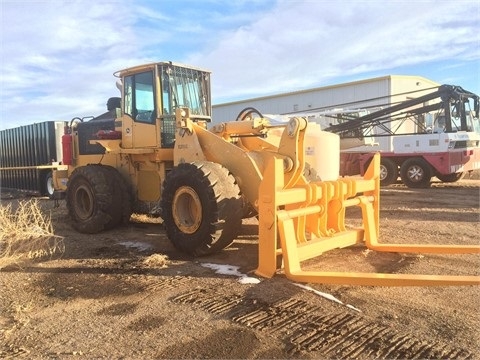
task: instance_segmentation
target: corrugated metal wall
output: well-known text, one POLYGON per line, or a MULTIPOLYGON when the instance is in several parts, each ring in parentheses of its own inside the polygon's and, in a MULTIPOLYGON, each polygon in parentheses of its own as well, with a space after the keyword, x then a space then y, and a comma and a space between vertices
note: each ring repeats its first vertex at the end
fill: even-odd
MULTIPOLYGON (((50 121, 48 122, 38 123, 0 131, 0 167, 23 167, 30 166, 45 165, 57 160, 57 149, 56 122, 50 121)), ((35 192, 42 192, 44 172, 34 169, 21 169, 19 170, 4 170, 0 171, 0 187, 30 191, 35 192)))

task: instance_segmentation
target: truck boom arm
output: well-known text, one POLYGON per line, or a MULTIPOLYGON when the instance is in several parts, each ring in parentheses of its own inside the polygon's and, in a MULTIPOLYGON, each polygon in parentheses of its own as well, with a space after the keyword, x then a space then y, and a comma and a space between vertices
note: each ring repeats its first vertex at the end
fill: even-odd
POLYGON ((441 85, 437 90, 431 93, 393 105, 388 107, 342 123, 332 125, 323 130, 346 136, 348 132, 365 130, 374 126, 381 126, 396 119, 390 116, 403 110, 408 113, 419 114, 442 108, 445 110, 446 124, 446 132, 452 132, 452 125, 450 111, 450 106, 458 104, 461 115, 461 130, 466 130, 466 120, 464 107, 464 103, 472 99, 474 104, 475 115, 478 119, 479 107, 479 96, 458 86, 448 85, 441 85), (423 104, 435 99, 441 100, 433 104, 418 107, 417 105, 423 104))

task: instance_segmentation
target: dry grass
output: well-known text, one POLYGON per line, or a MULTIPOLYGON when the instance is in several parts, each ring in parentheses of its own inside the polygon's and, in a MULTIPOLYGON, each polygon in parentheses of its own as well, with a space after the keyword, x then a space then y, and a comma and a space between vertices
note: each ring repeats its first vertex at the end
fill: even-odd
POLYGON ((63 238, 54 234, 51 218, 43 213, 36 199, 25 201, 20 201, 14 211, 11 204, 0 206, 0 269, 14 264, 19 265, 28 260, 46 258, 64 251, 63 238))
POLYGON ((143 262, 144 265, 150 268, 163 268, 168 266, 168 263, 169 259, 166 255, 160 254, 155 254, 148 256, 143 262))
POLYGON ((155 224, 162 224, 163 222, 162 218, 160 217, 154 217, 149 215, 133 213, 131 216, 130 221, 134 223, 138 223, 155 224))

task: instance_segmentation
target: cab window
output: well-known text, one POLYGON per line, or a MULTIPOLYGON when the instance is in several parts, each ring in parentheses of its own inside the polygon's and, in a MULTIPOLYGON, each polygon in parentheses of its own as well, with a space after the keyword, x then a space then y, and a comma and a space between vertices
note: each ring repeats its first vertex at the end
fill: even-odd
POLYGON ((175 114, 175 109, 181 107, 186 107, 190 109, 192 115, 210 116, 210 107, 209 78, 208 74, 198 70, 175 66, 165 66, 161 68, 162 80, 163 115, 175 114))

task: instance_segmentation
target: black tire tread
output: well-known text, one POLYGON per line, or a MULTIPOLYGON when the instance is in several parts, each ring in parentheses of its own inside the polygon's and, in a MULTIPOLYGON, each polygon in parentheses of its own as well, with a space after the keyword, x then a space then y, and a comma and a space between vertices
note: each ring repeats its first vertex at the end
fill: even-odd
MULTIPOLYGON (((128 224, 130 220, 132 213, 132 195, 126 182, 123 176, 119 173, 117 169, 109 166, 104 167, 110 172, 114 186, 114 197, 120 199, 120 224, 128 224)), ((116 212, 119 209, 115 209, 116 212)))

